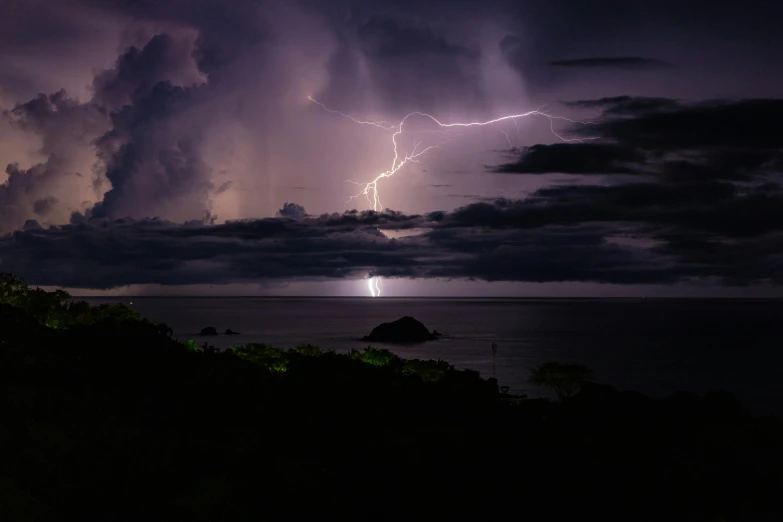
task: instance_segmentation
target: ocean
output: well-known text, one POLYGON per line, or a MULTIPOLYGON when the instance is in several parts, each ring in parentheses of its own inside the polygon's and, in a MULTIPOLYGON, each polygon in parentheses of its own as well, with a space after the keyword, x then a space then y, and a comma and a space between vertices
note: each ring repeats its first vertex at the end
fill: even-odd
POLYGON ((209 343, 219 348, 260 341, 283 349, 310 342, 340 352, 367 347, 368 343, 357 340, 381 323, 411 316, 443 334, 440 340, 409 346, 372 343, 376 348, 386 348, 406 358, 443 359, 460 368, 474 369, 484 377, 494 376, 514 394, 548 396, 545 391, 526 384, 531 367, 550 361, 581 363, 593 369, 596 381, 660 397, 679 391, 705 392, 719 389, 731 392, 744 404, 759 413, 783 414, 783 347, 783 300, 633 299, 340 298, 105 297, 84 299, 92 304, 121 302, 147 317, 169 324, 177 339, 209 343), (237 331, 240 335, 199 336, 200 329, 209 326, 237 331), (493 366, 491 346, 493 340, 499 345, 493 366))

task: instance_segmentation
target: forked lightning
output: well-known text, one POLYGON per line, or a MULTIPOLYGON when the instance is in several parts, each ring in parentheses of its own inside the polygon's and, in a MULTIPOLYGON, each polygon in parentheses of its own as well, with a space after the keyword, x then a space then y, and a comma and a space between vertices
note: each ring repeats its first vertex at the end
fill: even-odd
MULTIPOLYGON (((349 199, 351 200, 361 196, 365 196, 373 210, 378 211, 383 210, 378 190, 378 182, 384 178, 391 177, 408 163, 415 163, 425 154, 439 145, 431 145, 420 149, 420 143, 415 142, 412 150, 403 154, 399 147, 398 138, 406 132, 411 133, 418 133, 427 132, 434 133, 447 137, 450 129, 476 127, 491 126, 503 133, 511 148, 512 144, 507 132, 496 125, 501 122, 512 121, 519 134, 518 119, 533 116, 542 116, 549 120, 551 133, 563 142, 580 142, 597 139, 596 137, 578 138, 566 138, 557 133, 554 128, 554 120, 561 120, 575 124, 587 125, 591 123, 548 114, 539 109, 517 114, 508 115, 482 122, 466 122, 444 123, 433 116, 426 113, 416 111, 408 114, 396 125, 384 120, 361 120, 339 111, 331 109, 308 95, 308 99, 330 113, 337 114, 358 124, 375 126, 383 130, 392 132, 391 141, 394 155, 391 168, 378 174, 373 180, 365 183, 350 182, 364 186, 363 190, 349 199), (431 131, 409 131, 404 125, 414 117, 420 117, 433 123, 441 130, 431 131)), ((381 291, 381 276, 374 276, 367 279, 368 288, 372 297, 380 297, 381 291)))
MULTIPOLYGON (((374 211, 379 211, 383 209, 378 190, 378 183, 381 179, 391 177, 409 162, 418 162, 419 158, 438 145, 432 145, 419 149, 419 143, 415 143, 413 149, 409 152, 402 154, 399 149, 398 138, 406 132, 405 124, 412 118, 419 117, 426 119, 443 129, 439 134, 447 134, 448 129, 474 127, 491 126, 502 132, 511 146, 511 142, 507 133, 495 124, 507 121, 512 121, 519 132, 517 119, 532 116, 542 116, 549 120, 551 133, 563 142, 580 142, 597 139, 596 137, 578 138, 566 138, 557 133, 554 128, 554 120, 561 120, 576 124, 588 125, 592 123, 548 114, 539 109, 517 114, 508 115, 482 122, 466 122, 444 123, 433 116, 426 113, 416 111, 408 114, 396 125, 380 120, 361 120, 339 111, 331 109, 308 95, 308 100, 318 105, 328 112, 340 115, 358 124, 369 125, 377 127, 387 131, 393 131, 391 139, 394 154, 391 168, 378 174, 372 181, 364 183, 352 182, 364 186, 363 190, 350 198, 353 199, 364 195, 374 211)), ((418 133, 424 131, 406 131, 410 133, 418 133)))

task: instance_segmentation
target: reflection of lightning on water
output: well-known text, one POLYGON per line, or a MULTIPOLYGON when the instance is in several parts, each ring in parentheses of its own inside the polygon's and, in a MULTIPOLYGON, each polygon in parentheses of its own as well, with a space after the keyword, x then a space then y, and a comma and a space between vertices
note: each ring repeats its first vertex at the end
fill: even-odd
MULTIPOLYGON (((429 133, 446 137, 454 135, 449 133, 450 129, 490 126, 500 131, 504 136, 510 148, 513 147, 508 133, 496 124, 509 121, 514 124, 518 136, 520 131, 517 120, 533 115, 542 116, 549 120, 551 133, 563 142, 580 142, 597 139, 596 137, 578 138, 566 138, 557 133, 554 128, 554 120, 562 120, 570 123, 587 125, 591 123, 548 114, 541 108, 522 113, 509 115, 482 122, 467 122, 443 123, 431 115, 416 111, 408 114, 396 125, 380 120, 361 120, 347 114, 329 108, 309 95, 307 99, 318 105, 328 112, 340 115, 358 124, 374 126, 386 131, 393 131, 391 139, 394 153, 391 168, 378 174, 372 181, 364 183, 350 181, 358 185, 364 185, 363 190, 356 195, 351 197, 349 201, 364 195, 373 210, 378 211, 383 209, 378 192, 378 183, 381 179, 391 177, 408 163, 418 163, 420 158, 429 151, 439 146, 434 144, 420 149, 421 142, 414 142, 413 149, 409 152, 401 154, 397 138, 406 132, 405 125, 408 120, 414 117, 420 117, 436 125, 441 130, 417 131, 406 131, 411 134, 429 133)), ((368 287, 372 296, 380 297, 380 275, 368 278, 368 287)))
POLYGON ((375 276, 367 279, 368 288, 372 297, 380 297, 381 293, 381 280, 380 276, 375 276))

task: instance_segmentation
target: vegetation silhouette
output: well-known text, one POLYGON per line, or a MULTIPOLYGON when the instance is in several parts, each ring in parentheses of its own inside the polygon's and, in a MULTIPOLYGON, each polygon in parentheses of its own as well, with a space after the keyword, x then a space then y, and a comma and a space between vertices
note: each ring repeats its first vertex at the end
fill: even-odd
POLYGON ((781 520, 782 429, 778 420, 751 416, 729 394, 677 394, 661 400, 578 379, 580 389, 552 380, 568 400, 524 399, 499 393, 497 382, 440 361, 406 360, 389 351, 372 348, 339 353, 307 344, 284 350, 264 344, 248 344, 221 351, 209 345, 173 340, 171 330, 121 305, 97 306, 71 301, 66 293, 35 290, 9 274, 0 275, 0 520, 222 521, 332 519, 385 521, 422 518, 448 520, 508 518, 513 514, 536 521, 583 519, 596 514, 603 520, 781 520))
POLYGON ((559 400, 563 401, 570 398, 583 387, 582 386, 592 378, 592 371, 588 368, 582 365, 574 364, 565 364, 554 362, 547 362, 533 368, 529 377, 528 383, 538 386, 547 387, 554 390, 559 400))

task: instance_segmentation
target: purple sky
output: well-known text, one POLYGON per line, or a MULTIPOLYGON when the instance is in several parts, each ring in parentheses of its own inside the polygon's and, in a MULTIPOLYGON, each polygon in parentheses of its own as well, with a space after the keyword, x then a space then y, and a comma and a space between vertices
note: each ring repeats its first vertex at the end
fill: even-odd
POLYGON ((78 294, 185 294, 368 295, 366 277, 382 276, 383 295, 613 296, 779 296, 783 270, 783 158, 781 40, 778 35, 783 9, 777 2, 521 1, 259 1, 5 0, 0 32, 0 268, 43 286, 63 286, 78 294), (363 186, 393 164, 392 130, 357 123, 308 101, 308 96, 357 119, 398 122, 412 111, 427 112, 443 122, 484 121, 541 108, 552 115, 593 122, 589 127, 555 119, 554 130, 566 139, 598 137, 588 142, 560 142, 543 115, 445 133, 430 121, 416 116, 398 140, 400 152, 439 145, 377 185, 385 211, 373 214, 365 198, 350 200, 363 186))

